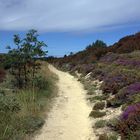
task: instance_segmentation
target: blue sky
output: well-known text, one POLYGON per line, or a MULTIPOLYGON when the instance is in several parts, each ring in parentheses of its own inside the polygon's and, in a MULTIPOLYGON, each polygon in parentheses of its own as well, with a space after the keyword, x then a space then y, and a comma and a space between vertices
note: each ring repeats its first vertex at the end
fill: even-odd
POLYGON ((114 43, 120 39, 120 38, 140 31, 140 7, 139 9, 140 1, 138 0, 104 0, 67 0, 26 0, 22 1, 16 0, 0 0, 0 52, 6 52, 5 46, 10 45, 13 47, 14 45, 12 41, 13 37, 13 34, 20 34, 22 37, 28 30, 33 28, 38 30, 40 35, 40 40, 42 40, 48 45, 49 55, 62 56, 71 52, 75 52, 83 49, 89 44, 98 39, 105 41, 109 45, 114 43))

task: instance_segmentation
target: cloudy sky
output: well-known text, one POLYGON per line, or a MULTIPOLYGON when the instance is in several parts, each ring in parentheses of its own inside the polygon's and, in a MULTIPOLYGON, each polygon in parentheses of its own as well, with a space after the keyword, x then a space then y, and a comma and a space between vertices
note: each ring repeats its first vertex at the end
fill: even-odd
POLYGON ((140 0, 0 0, 0 52, 4 51, 4 45, 8 45, 5 43, 12 43, 12 35, 16 33, 23 35, 26 31, 33 28, 38 30, 40 34, 40 39, 44 40, 48 44, 49 48, 50 55, 62 55, 71 51, 77 51, 83 48, 88 44, 91 43, 97 39, 105 40, 107 44, 111 44, 116 41, 120 38, 125 35, 134 33, 140 31, 140 0))

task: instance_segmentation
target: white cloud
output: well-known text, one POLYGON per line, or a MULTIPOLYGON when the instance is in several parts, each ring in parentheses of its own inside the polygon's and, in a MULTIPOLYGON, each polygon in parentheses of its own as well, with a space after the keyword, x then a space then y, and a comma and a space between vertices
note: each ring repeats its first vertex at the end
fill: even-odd
POLYGON ((140 23, 140 10, 139 6, 140 4, 140 0, 5 0, 0 0, 0 30, 26 30, 32 28, 34 28, 44 32, 61 31, 71 32, 72 31, 83 31, 88 30, 93 31, 97 31, 114 26, 120 26, 132 25, 140 23))

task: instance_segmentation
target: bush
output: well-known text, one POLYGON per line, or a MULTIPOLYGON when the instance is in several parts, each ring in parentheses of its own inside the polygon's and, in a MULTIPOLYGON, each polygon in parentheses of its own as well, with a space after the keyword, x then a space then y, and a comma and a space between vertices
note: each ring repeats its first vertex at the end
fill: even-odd
POLYGON ((140 132, 139 134, 140 130, 140 104, 133 104, 135 105, 128 106, 128 107, 123 113, 121 117, 121 119, 118 124, 117 126, 118 130, 121 134, 121 136, 122 140, 129 139, 136 139, 138 138, 139 140, 140 132))
POLYGON ((92 102, 94 102, 96 100, 100 101, 105 100, 110 96, 106 95, 103 95, 101 96, 96 96, 89 98, 88 99, 92 102))
POLYGON ((116 128, 119 122, 119 119, 115 118, 108 120, 108 122, 106 123, 108 127, 112 128, 110 129, 116 130, 118 128, 116 128))
POLYGON ((112 99, 108 100, 107 101, 107 107, 112 107, 116 108, 121 106, 123 103, 122 101, 115 98, 112 99))
POLYGON ((100 135, 98 140, 108 140, 108 138, 107 134, 102 134, 100 135))
POLYGON ((135 82, 137 83, 134 83, 120 90, 118 94, 114 97, 117 98, 115 99, 122 100, 122 102, 126 103, 127 102, 130 100, 132 100, 132 96, 136 95, 136 94, 140 93, 140 82, 135 82))
POLYGON ((108 140, 118 140, 118 135, 116 133, 112 133, 114 134, 110 134, 108 137, 108 140))
POLYGON ((109 135, 105 134, 100 135, 98 140, 118 140, 118 135, 115 133, 109 135))
POLYGON ((103 91, 103 93, 110 93, 114 94, 118 93, 119 90, 133 83, 135 83, 139 81, 140 81, 140 76, 137 70, 133 70, 125 69, 121 67, 117 67, 113 72, 109 72, 111 73, 107 75, 106 76, 104 79, 104 81, 101 87, 101 88, 103 91))
POLYGON ((99 102, 95 104, 93 108, 93 110, 103 110, 105 106, 105 102, 99 102))
POLYGON ((106 121, 104 120, 100 120, 95 123, 95 128, 101 128, 106 126, 106 121))
POLYGON ((89 116, 94 118, 98 118, 102 117, 106 115, 106 112, 102 112, 93 110, 93 112, 92 110, 89 116))

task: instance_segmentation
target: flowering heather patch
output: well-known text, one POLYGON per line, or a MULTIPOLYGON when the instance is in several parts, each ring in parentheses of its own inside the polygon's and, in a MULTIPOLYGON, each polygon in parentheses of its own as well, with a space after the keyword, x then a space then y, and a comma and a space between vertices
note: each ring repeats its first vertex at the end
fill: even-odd
POLYGON ((128 86, 119 91, 119 92, 116 96, 117 99, 122 100, 125 102, 129 101, 127 100, 131 98, 131 96, 136 94, 140 93, 140 82, 136 82, 136 83, 131 84, 128 86))
POLYGON ((108 70, 108 73, 104 78, 103 80, 104 82, 101 88, 102 88, 103 92, 106 93, 111 93, 115 94, 121 89, 133 83, 135 83, 139 81, 140 81, 140 77, 139 72, 138 70, 125 69, 124 67, 124 69, 121 67, 115 67, 117 68, 113 68, 115 69, 109 72, 108 70))
POLYGON ((121 117, 121 119, 118 124, 116 128, 117 128, 121 135, 121 139, 124 140, 130 139, 139 140, 140 134, 139 136, 140 132, 140 103, 139 103, 132 105, 127 108, 123 113, 121 117))
POLYGON ((103 83, 102 87, 101 87, 105 94, 106 93, 111 93, 116 94, 119 90, 120 89, 126 85, 127 85, 127 77, 124 75, 113 75, 115 76, 111 75, 113 76, 109 76, 104 79, 104 83, 103 83))
POLYGON ((140 103, 139 103, 129 106, 128 107, 123 113, 121 117, 124 121, 125 120, 129 118, 129 116, 131 116, 137 112, 140 112, 140 103))
POLYGON ((131 84, 131 85, 127 87, 127 92, 131 93, 135 93, 140 92, 140 82, 135 82, 137 83, 131 84))
POLYGON ((136 67, 140 67, 140 60, 136 60, 124 59, 119 59, 115 61, 115 64, 119 65, 128 66, 136 67))

